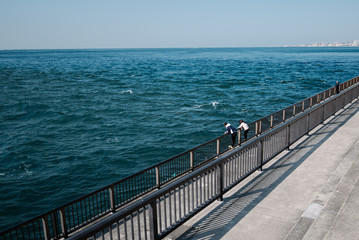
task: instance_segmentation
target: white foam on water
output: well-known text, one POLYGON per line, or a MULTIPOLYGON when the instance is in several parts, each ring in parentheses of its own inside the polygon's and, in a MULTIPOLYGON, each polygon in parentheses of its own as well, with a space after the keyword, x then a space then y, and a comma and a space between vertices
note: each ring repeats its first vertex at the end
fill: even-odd
POLYGON ((199 108, 203 107, 203 105, 194 105, 193 108, 199 108))
POLYGON ((131 90, 125 90, 127 91, 122 91, 121 94, 130 93, 128 94, 133 94, 133 91, 131 90))
POLYGON ((216 101, 212 102, 211 101, 211 105, 216 109, 219 104, 219 102, 214 102, 216 101))
POLYGON ((220 103, 215 101, 213 102, 208 103, 210 104, 203 104, 205 105, 199 104, 192 106, 192 110, 194 107, 194 109, 198 109, 202 108, 206 106, 211 106, 215 109, 217 109, 217 107, 220 103))

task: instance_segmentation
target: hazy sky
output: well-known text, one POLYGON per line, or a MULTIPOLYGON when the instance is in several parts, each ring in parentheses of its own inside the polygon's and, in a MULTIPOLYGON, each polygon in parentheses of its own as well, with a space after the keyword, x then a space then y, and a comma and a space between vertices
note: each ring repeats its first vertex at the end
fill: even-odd
POLYGON ((52 49, 75 48, 156 48, 179 47, 233 47, 280 46, 288 44, 297 44, 319 42, 351 41, 359 39, 359 0, 354 0, 0 0, 0 49, 52 49))

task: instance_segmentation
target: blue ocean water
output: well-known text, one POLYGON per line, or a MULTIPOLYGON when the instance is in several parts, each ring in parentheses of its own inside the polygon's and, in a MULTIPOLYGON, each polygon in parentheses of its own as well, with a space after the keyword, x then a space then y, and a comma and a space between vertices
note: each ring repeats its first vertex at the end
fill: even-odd
POLYGON ((343 82, 359 75, 359 48, 215 48, 209 49, 118 49, 96 50, 38 50, 0 51, 0 231, 26 220, 90 192, 221 135, 224 131, 223 122, 227 121, 236 126, 240 118, 250 122, 333 86, 337 80, 343 82))

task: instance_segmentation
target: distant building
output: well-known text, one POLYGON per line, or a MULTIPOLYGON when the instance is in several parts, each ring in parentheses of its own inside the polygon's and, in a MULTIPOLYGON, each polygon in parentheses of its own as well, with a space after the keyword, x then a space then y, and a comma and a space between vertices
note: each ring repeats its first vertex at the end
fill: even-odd
POLYGON ((311 44, 292 45, 286 45, 283 47, 359 47, 359 40, 355 40, 351 42, 336 42, 330 43, 322 42, 318 42, 311 44))

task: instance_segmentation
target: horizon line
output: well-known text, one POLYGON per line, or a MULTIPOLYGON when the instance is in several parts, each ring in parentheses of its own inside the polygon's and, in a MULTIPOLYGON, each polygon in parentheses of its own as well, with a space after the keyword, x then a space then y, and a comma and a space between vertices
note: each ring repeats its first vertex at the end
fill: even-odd
POLYGON ((296 45, 285 45, 281 46, 255 46, 247 47, 249 46, 235 47, 120 47, 116 48, 112 47, 106 47, 100 48, 102 47, 94 48, 18 48, 0 49, 0 51, 30 51, 51 50, 134 50, 155 49, 208 49, 216 49, 237 48, 359 48, 359 46, 308 46, 302 45, 304 46, 296 45))

